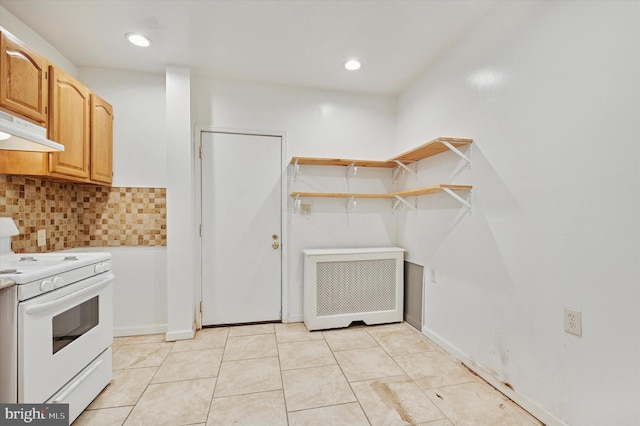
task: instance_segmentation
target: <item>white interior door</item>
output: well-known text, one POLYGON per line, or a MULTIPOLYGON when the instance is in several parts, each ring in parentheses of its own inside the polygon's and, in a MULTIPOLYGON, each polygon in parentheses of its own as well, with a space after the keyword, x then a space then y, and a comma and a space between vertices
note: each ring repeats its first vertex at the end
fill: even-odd
POLYGON ((210 132, 202 132, 202 145, 202 325, 209 325, 281 320, 281 190, 282 168, 281 160, 282 137, 210 132))

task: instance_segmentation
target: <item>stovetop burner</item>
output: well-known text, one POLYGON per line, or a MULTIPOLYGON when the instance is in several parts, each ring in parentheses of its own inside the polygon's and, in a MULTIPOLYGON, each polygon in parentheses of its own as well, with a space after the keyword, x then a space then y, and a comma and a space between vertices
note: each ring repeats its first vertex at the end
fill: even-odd
MULTIPOLYGON (((37 258, 33 256, 20 256, 20 257, 17 262, 39 262, 43 260, 44 259, 37 258)), ((72 261, 79 260, 77 256, 73 255, 74 256, 66 256, 60 261, 72 261)))
POLYGON ((18 284, 22 284, 42 279, 49 276, 54 276, 65 272, 71 270, 98 263, 108 261, 111 257, 109 253, 91 252, 52 252, 48 253, 24 254, 9 254, 0 256, 0 275, 11 278, 18 284))

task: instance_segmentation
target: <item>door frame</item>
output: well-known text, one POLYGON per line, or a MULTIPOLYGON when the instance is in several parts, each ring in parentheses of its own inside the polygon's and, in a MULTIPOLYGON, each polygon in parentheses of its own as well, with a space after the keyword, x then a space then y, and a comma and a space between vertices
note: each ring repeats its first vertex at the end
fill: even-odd
MULTIPOLYGON (((202 313, 200 309, 202 301, 202 238, 200 234, 200 226, 202 222, 202 162, 200 158, 200 149, 203 133, 221 133, 246 135, 281 137, 281 143, 281 228, 281 322, 288 322, 288 230, 287 226, 288 198, 288 141, 286 132, 278 131, 267 131, 225 128, 205 125, 196 125, 194 129, 193 144, 193 157, 195 173, 194 185, 195 197, 195 233, 194 238, 196 242, 195 246, 195 266, 196 270, 194 318, 197 330, 202 328, 202 313)), ((238 164, 238 171, 242 172, 242 164, 238 164)))

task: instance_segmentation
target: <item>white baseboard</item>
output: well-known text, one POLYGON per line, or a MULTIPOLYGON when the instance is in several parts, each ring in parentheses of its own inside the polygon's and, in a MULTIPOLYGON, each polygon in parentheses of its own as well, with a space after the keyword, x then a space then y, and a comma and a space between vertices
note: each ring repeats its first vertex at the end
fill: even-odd
POLYGON ((567 423, 556 417, 545 409, 532 401, 522 394, 506 386, 500 379, 496 377, 488 370, 475 362, 453 345, 434 332, 423 326, 422 332, 425 336, 432 340, 443 349, 463 363, 475 373, 532 415, 548 426, 567 426, 567 423))
POLYGON ((302 314, 297 314, 295 315, 289 315, 285 318, 282 319, 283 324, 284 323, 288 323, 303 322, 304 320, 304 318, 302 314))
POLYGON ((138 326, 122 327, 114 328, 114 337, 131 336, 141 335, 156 334, 166 333, 167 329, 167 324, 151 324, 153 325, 138 326))
POLYGON ((186 340, 193 339, 195 336, 195 325, 193 329, 187 330, 179 330, 177 331, 167 332, 165 336, 165 340, 168 341, 186 340))

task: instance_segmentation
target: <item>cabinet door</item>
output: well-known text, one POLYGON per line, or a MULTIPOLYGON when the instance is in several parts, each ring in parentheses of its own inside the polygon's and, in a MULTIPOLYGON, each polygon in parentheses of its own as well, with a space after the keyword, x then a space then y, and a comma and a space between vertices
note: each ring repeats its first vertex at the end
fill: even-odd
POLYGON ((113 129, 113 111, 111 105, 96 95, 91 93, 91 165, 90 170, 91 180, 97 182, 110 184, 112 181, 112 151, 113 129))
POLYGON ((0 82, 0 105, 11 112, 36 122, 41 125, 46 126, 47 120, 47 113, 46 109, 48 97, 47 77, 48 61, 29 49, 8 33, 2 32, 0 36, 0 82))
POLYGON ((76 80, 59 69, 51 66, 50 71, 50 97, 49 120, 49 138, 65 146, 65 151, 50 154, 50 172, 54 175, 61 175, 89 179, 90 146, 89 141, 90 131, 90 91, 83 85, 76 80))

